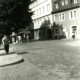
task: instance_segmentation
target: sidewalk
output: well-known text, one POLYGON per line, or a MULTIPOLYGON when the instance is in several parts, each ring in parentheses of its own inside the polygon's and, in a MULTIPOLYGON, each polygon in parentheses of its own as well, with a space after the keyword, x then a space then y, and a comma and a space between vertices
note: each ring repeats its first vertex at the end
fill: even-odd
POLYGON ((20 55, 16 54, 8 54, 6 55, 1 55, 0 58, 0 67, 3 66, 10 65, 21 61, 22 59, 22 57, 20 55))
POLYGON ((10 44, 9 52, 10 53, 6 54, 5 50, 3 50, 5 49, 0 46, 0 67, 3 66, 10 65, 18 62, 22 60, 22 57, 15 52, 13 50, 13 46, 12 48, 10 44))
POLYGON ((80 40, 72 40, 68 42, 65 44, 72 46, 80 46, 80 40))

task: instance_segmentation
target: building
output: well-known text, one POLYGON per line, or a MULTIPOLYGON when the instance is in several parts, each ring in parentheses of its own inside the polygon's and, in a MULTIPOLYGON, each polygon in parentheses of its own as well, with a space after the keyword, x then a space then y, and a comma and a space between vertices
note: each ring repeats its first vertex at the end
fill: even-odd
MULTIPOLYGON (((76 39, 80 39, 80 0, 55 0, 55 2, 53 4, 53 13, 52 11, 53 17, 53 22, 58 23, 56 24, 61 24, 63 26, 63 30, 66 36, 66 38, 70 39, 74 37, 74 35, 76 39)), ((58 29, 57 31, 59 31, 58 29)))
MULTIPOLYGON (((70 39, 74 37, 74 35, 76 39, 80 39, 80 0, 33 0, 33 1, 30 6, 31 11, 35 12, 34 13, 34 16, 33 14, 32 18, 34 25, 34 39, 39 39, 39 30, 41 23, 45 20, 50 20, 50 21, 52 25, 54 21, 56 24, 59 24, 63 26, 63 31, 66 36, 67 39, 70 39)), ((56 29, 58 30, 55 30, 55 33, 60 34, 60 30, 56 29)))
POLYGON ((45 21, 43 20, 50 20, 50 22, 51 24, 53 20, 52 19, 52 9, 53 11, 52 6, 52 1, 54 0, 32 0, 34 1, 30 4, 29 8, 30 6, 31 11, 35 12, 34 13, 32 17, 32 18, 34 25, 34 39, 39 39, 39 30, 40 26, 42 23, 43 22, 45 21))

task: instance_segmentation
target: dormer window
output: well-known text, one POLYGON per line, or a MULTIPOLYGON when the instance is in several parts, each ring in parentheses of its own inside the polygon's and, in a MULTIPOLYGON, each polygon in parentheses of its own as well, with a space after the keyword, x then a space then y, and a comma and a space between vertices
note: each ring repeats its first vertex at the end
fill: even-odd
POLYGON ((41 15, 41 8, 39 8, 39 12, 41 15))
POLYGON ((73 0, 70 0, 70 3, 73 3, 73 0))
POLYGON ((68 4, 68 0, 65 0, 65 4, 67 5, 68 4))
POLYGON ((78 0, 74 0, 74 4, 78 3, 78 0))
POLYGON ((56 9, 60 8, 59 7, 59 4, 57 2, 56 4, 56 9))
POLYGON ((47 7, 47 11, 51 10, 50 9, 50 4, 48 4, 47 7))
POLYGON ((43 14, 44 12, 44 6, 42 7, 43 9, 43 14))
POLYGON ((64 0, 62 0, 61 4, 62 2, 62 6, 64 6, 64 0))

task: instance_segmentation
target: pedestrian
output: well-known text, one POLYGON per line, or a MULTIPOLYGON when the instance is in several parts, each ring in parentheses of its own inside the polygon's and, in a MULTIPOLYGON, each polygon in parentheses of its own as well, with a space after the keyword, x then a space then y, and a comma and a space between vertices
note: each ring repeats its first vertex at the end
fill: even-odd
POLYGON ((4 35, 3 39, 2 37, 2 41, 4 48, 4 49, 7 55, 9 52, 9 40, 7 36, 8 35, 4 35))
POLYGON ((75 39, 75 32, 72 36, 73 39, 75 39))
POLYGON ((18 38, 18 36, 16 36, 16 43, 19 43, 18 38))
POLYGON ((25 36, 27 37, 27 43, 29 40, 29 35, 25 36))
POLYGON ((18 37, 19 44, 22 43, 22 38, 20 34, 18 37))

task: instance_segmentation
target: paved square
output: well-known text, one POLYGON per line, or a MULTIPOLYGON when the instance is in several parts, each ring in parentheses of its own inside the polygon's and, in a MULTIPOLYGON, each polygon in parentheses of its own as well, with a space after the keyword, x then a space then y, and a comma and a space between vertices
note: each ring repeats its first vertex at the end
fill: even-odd
POLYGON ((78 46, 72 46, 68 44, 73 44, 77 41, 61 40, 51 40, 49 41, 42 41, 32 42, 20 44, 11 45, 10 47, 10 51, 14 50, 15 51, 21 56, 22 56, 24 60, 25 61, 17 64, 1 67, 0 68, 0 80, 80 80, 80 47, 78 46))

